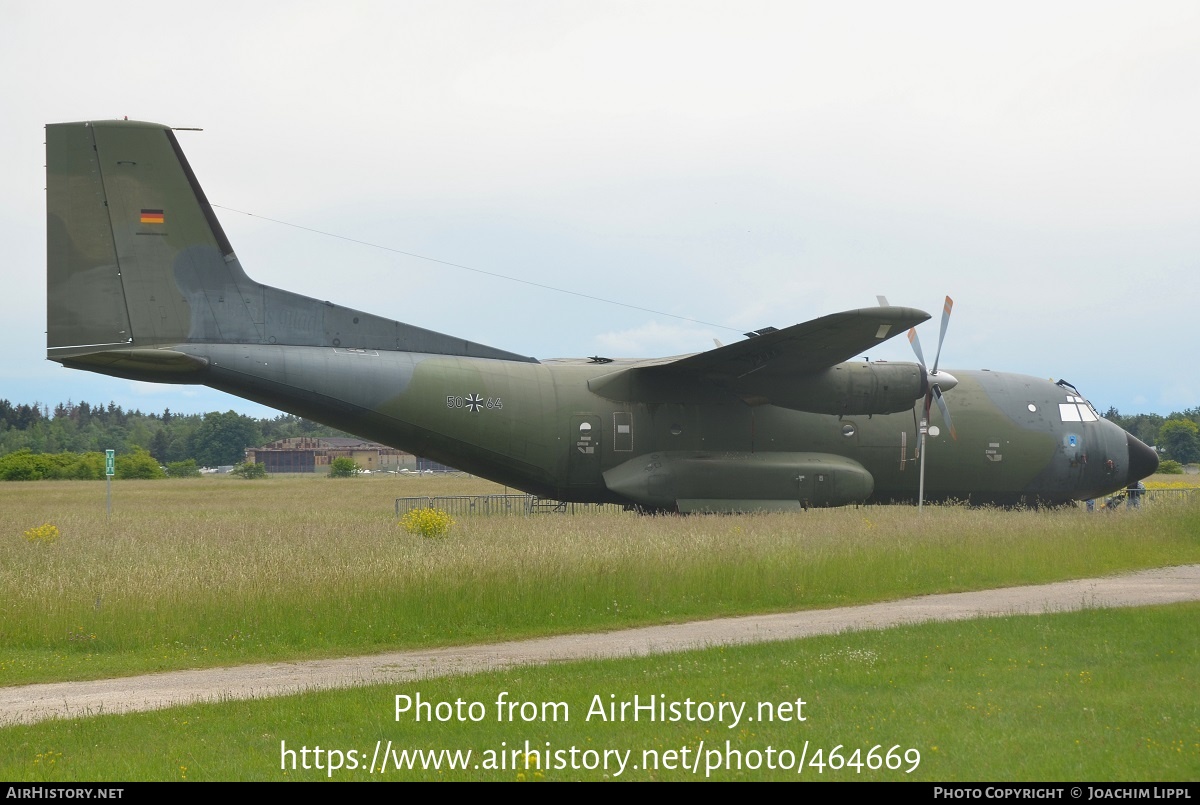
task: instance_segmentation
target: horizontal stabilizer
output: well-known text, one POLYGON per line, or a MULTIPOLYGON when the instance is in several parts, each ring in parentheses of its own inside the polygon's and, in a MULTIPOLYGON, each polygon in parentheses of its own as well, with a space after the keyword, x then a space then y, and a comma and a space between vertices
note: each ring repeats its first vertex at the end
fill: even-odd
POLYGON ((69 368, 82 369, 129 379, 165 383, 200 383, 196 376, 209 366, 209 361, 203 358, 166 349, 127 349, 91 352, 58 359, 69 368))

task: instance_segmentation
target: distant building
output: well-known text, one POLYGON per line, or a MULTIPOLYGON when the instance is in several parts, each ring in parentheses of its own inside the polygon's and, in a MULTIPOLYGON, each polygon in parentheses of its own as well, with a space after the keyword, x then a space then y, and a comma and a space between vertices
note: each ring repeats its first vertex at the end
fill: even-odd
POLYGON ((388 446, 351 437, 293 437, 246 450, 246 463, 264 464, 268 473, 326 473, 333 459, 344 457, 351 458, 360 468, 373 472, 417 472, 429 469, 436 471, 454 471, 448 467, 388 446))

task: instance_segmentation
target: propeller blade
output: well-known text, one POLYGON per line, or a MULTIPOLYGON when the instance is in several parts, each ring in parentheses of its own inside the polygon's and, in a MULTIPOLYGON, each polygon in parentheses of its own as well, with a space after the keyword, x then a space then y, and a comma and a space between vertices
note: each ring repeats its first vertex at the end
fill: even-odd
POLYGON ((947 427, 953 439, 957 441, 956 431, 952 422, 948 406, 943 398, 943 394, 939 385, 936 384, 931 387, 931 392, 945 421, 947 427))
MULTIPOLYGON (((935 401, 953 440, 957 440, 957 434, 951 418, 948 405, 944 399, 941 380, 945 381, 945 388, 950 389, 958 384, 958 380, 948 373, 938 374, 940 356, 953 306, 952 298, 946 295, 944 303, 939 337, 932 370, 927 368, 915 328, 909 330, 908 338, 925 376, 926 391, 923 408, 923 415, 919 426, 918 443, 919 471, 918 500, 918 511, 922 510, 924 499, 924 488, 926 452, 926 439, 931 406, 935 401)), ((882 297, 878 297, 881 304, 885 303, 882 297)))
POLYGON ((915 328, 911 328, 908 333, 908 339, 914 351, 923 370, 925 370, 926 366, 918 337, 915 328))
POLYGON ((947 331, 949 318, 953 307, 953 301, 950 296, 946 296, 944 304, 937 351, 931 374, 937 375, 937 369, 940 358, 940 354, 944 340, 947 331))

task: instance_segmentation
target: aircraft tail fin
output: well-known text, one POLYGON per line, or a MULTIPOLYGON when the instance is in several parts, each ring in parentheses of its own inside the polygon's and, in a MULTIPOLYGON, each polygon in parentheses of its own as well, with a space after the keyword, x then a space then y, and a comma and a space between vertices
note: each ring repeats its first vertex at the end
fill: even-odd
POLYGON ((183 157, 172 131, 168 127, 128 121, 47 125, 47 244, 48 354, 53 358, 92 352, 100 348, 145 347, 186 341, 192 328, 190 306, 172 277, 181 261, 205 274, 216 270, 234 280, 224 258, 233 252, 183 157))
POLYGON ((533 359, 256 283, 247 276, 169 126, 131 120, 47 125, 47 224, 48 358, 73 363, 85 356, 94 369, 109 353, 166 349, 189 343, 271 344, 418 352, 525 361, 533 359))

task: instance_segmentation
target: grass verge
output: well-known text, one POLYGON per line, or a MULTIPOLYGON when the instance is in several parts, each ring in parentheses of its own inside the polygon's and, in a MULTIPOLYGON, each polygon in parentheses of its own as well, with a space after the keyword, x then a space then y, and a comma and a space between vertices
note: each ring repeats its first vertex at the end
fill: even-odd
POLYGON ((0 729, 0 779, 36 782, 166 780, 429 780, 722 779, 992 781, 1193 781, 1200 766, 1200 603, 1159 607, 1014 617, 936 624, 618 661, 578 663, 272 699, 183 707, 152 713, 97 717, 0 729), (595 709, 636 697, 693 704, 694 717, 652 721, 599 718, 595 709), (396 695, 420 696, 448 714, 454 701, 479 702, 480 721, 396 716, 396 695), (394 769, 395 762, 418 750, 440 758, 441 769, 394 769), (386 771, 368 772, 378 742, 383 751, 392 748, 386 771), (472 752, 465 768, 451 769, 444 751, 472 752), (496 702, 501 693, 520 706, 498 719, 496 702), (715 704, 724 718, 701 718, 701 702, 715 704), (899 769, 886 769, 886 756, 895 746, 899 769), (869 769, 871 749, 885 768, 869 769), (733 723, 734 708, 742 704, 740 722, 733 723))

